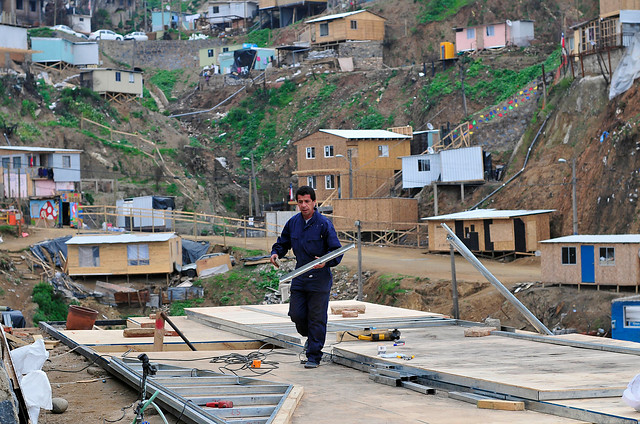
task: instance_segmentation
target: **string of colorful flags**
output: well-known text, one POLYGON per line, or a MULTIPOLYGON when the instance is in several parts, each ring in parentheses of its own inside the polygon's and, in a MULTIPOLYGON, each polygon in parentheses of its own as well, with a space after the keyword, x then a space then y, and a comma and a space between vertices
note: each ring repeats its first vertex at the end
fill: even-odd
POLYGON ((483 123, 487 123, 496 118, 500 118, 507 115, 510 112, 519 107, 520 104, 529 100, 534 96, 538 94, 538 86, 532 86, 519 91, 512 100, 509 100, 505 106, 499 107, 491 110, 480 115, 469 124, 469 131, 475 128, 477 129, 479 124, 483 123))

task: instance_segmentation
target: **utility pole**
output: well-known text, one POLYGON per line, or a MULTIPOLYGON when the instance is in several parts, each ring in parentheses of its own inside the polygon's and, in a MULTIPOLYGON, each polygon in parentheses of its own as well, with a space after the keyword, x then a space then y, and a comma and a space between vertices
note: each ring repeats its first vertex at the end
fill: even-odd
POLYGON ((253 183, 253 190, 252 194, 254 198, 255 216, 260 216, 260 208, 257 191, 257 183, 255 174, 254 163, 254 159, 253 152, 250 157, 251 159, 251 171, 253 183))
POLYGON ((455 257, 455 253, 453 245, 450 245, 451 275, 452 273, 452 293, 453 311, 453 315, 456 320, 460 318, 459 314, 458 295, 456 274, 455 257))
POLYGON ((358 260, 358 286, 357 301, 363 301, 363 292, 362 269, 362 259, 361 244, 362 246, 361 239, 361 222, 362 221, 358 220, 355 222, 357 230, 357 238, 358 260))
POLYGON ((577 183, 576 174, 576 162, 575 157, 572 160, 572 192, 573 226, 573 234, 576 235, 578 234, 578 225, 577 210, 576 187, 577 183))

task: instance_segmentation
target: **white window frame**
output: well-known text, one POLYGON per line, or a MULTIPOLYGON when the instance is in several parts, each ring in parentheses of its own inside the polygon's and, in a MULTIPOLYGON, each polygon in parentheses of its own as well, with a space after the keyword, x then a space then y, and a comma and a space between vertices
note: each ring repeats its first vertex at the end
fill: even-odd
POLYGON ((495 36, 495 29, 494 25, 489 25, 487 26, 486 27, 486 36, 492 37, 490 36, 495 36))
POLYGON ((100 247, 95 245, 91 246, 78 246, 78 261, 79 267, 100 267, 100 247))
POLYGON ((329 23, 321 23, 319 24, 319 28, 320 36, 322 37, 329 36, 329 23))
POLYGON ((315 190, 317 189, 317 180, 316 176, 308 176, 307 179, 307 185, 315 190))
POLYGON ((389 157, 389 146, 387 145, 378 145, 378 156, 381 157, 389 157))
POLYGON ((315 147, 307 147, 306 150, 306 159, 315 159, 315 147))
POLYGON ((476 38, 475 33, 475 28, 467 28, 466 35, 467 40, 472 40, 476 38))
POLYGON ((417 166, 418 172, 429 172, 430 170, 430 159, 423 158, 419 158, 417 161, 417 166))
POLYGON ((327 190, 331 190, 335 189, 335 179, 334 175, 325 175, 325 189, 327 190))
POLYGON ((334 146, 332 145, 325 145, 324 148, 324 157, 326 158, 330 157, 334 157, 334 146))
POLYGON ((129 75, 129 83, 135 83, 135 74, 132 72, 130 72, 129 75))
POLYGON ((564 265, 577 265, 577 248, 574 246, 562 246, 561 249, 561 264, 564 265), (566 262, 565 260, 565 249, 567 252, 566 256, 567 258, 566 262))
POLYGON ((615 247, 603 246, 598 249, 599 256, 598 254, 598 261, 600 266, 615 266, 615 247), (602 254, 604 249, 604 255, 602 254))
POLYGON ((150 264, 149 249, 149 244, 132 244, 127 246, 127 260, 128 266, 142 266, 150 264))

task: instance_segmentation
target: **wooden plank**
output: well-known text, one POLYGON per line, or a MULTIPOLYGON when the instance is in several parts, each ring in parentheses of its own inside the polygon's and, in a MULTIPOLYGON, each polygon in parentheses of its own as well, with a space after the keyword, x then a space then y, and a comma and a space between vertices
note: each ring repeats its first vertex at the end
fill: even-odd
MULTIPOLYGON (((155 332, 155 328, 128 328, 123 330, 123 337, 127 338, 134 337, 154 337, 155 332)), ((165 330, 164 336, 168 336, 173 337, 178 335, 175 331, 169 330, 165 330)))
POLYGON ((5 333, 5 336, 7 340, 13 343, 19 347, 25 346, 29 344, 21 339, 9 333, 5 333))
POLYGON ((294 386, 289 393, 287 397, 280 408, 278 412, 271 422, 274 424, 287 424, 292 423, 293 415, 304 394, 304 390, 303 386, 294 386))
POLYGON ((497 399, 493 400, 487 399, 482 399, 477 401, 477 407, 481 409, 489 409, 511 411, 524 411, 524 402, 518 401, 499 400, 497 399))
POLYGON ((360 314, 364 314, 366 311, 366 305, 362 304, 352 304, 346 303, 348 304, 334 305, 330 305, 331 315, 341 315, 343 311, 356 311, 360 314))

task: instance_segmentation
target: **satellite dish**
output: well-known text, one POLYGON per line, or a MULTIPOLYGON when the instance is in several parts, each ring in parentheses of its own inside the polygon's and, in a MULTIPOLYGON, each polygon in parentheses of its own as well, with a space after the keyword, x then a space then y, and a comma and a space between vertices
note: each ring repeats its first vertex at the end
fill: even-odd
POLYGON ((506 23, 508 26, 512 26, 513 24, 511 20, 507 19, 506 22, 506 23))
POLYGON ((427 123, 427 127, 429 130, 433 130, 434 128, 434 127, 431 123, 427 123))

